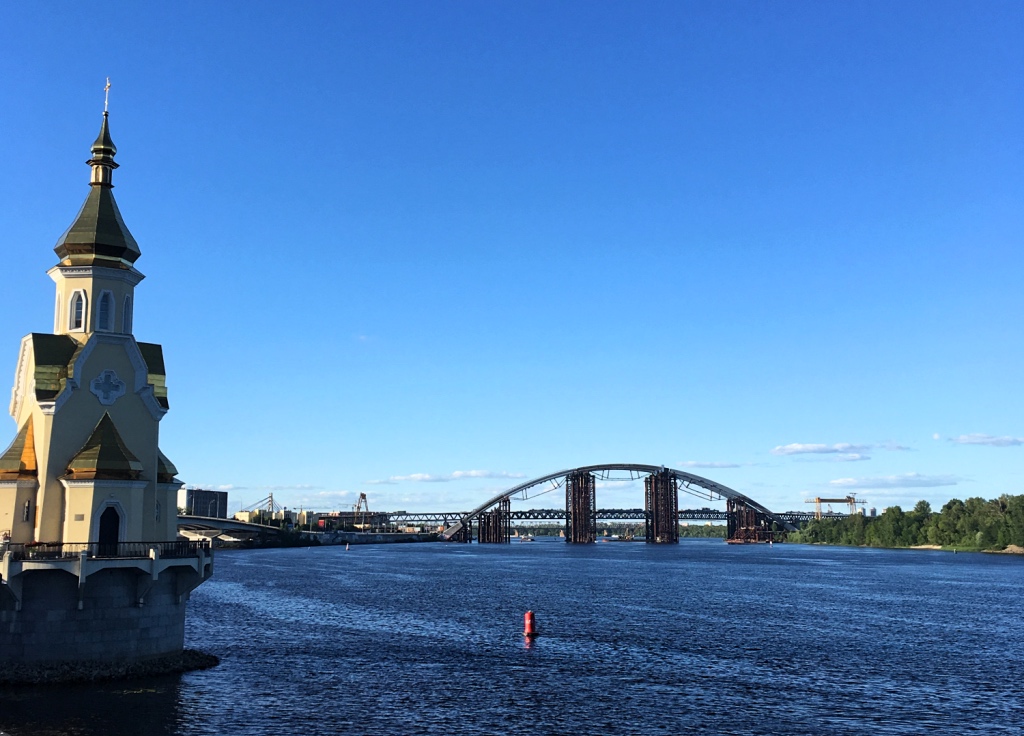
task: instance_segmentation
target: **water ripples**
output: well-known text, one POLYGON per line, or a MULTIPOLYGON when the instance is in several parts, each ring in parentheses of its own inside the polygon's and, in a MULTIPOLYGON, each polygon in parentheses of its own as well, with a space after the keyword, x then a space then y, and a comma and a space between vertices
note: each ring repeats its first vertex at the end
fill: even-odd
POLYGON ((1018 690, 1024 659, 1018 609, 1024 586, 1024 561, 991 556, 782 546, 737 548, 714 541, 686 540, 676 548, 617 543, 576 548, 554 540, 519 546, 409 545, 220 553, 215 578, 193 593, 187 631, 188 644, 221 656, 219 668, 158 681, 143 689, 87 686, 55 694, 37 691, 0 695, 0 731, 62 735, 138 734, 136 713, 146 713, 147 734, 185 736, 200 734, 416 734, 448 730, 469 734, 872 734, 902 736, 927 732, 1019 734, 1024 712, 1018 690), (542 635, 530 644, 521 635, 523 611, 536 611, 542 635))

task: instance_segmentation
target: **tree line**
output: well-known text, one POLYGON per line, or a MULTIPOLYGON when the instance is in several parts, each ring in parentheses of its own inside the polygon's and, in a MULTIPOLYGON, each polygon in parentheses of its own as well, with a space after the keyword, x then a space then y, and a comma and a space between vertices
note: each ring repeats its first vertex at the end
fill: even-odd
POLYGON ((788 535, 792 542, 883 547, 905 547, 928 545, 983 550, 1001 550, 1011 545, 1024 547, 1024 495, 1003 495, 996 499, 968 498, 965 502, 955 498, 947 502, 939 512, 933 512, 928 501, 918 501, 912 511, 905 512, 898 506, 889 507, 877 518, 856 514, 847 517, 814 519, 798 532, 788 535))

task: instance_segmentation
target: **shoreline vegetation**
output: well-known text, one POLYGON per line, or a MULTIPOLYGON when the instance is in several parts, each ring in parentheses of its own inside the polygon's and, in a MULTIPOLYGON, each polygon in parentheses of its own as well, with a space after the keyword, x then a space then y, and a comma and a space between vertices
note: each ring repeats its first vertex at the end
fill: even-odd
POLYGON ((898 506, 889 507, 878 517, 869 517, 859 514, 841 518, 825 518, 811 521, 802 529, 789 535, 787 541, 794 543, 917 549, 996 552, 1012 554, 1024 554, 1024 495, 1004 495, 995 499, 969 498, 965 501, 954 499, 947 502, 940 511, 934 512, 927 501, 919 501, 912 511, 905 512, 898 506))

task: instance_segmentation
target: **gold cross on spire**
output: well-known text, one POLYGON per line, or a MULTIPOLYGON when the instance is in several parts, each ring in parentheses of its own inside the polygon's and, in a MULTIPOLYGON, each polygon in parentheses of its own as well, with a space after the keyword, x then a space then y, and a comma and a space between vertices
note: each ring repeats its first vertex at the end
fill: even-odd
POLYGON ((105 94, 104 113, 108 112, 109 92, 111 85, 109 77, 106 77, 106 84, 104 88, 105 94))

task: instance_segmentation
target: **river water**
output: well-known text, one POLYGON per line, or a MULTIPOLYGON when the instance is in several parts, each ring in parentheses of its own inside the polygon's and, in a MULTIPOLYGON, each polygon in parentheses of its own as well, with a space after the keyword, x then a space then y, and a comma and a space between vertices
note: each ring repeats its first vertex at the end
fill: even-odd
POLYGON ((628 734, 1021 734, 1024 727, 1024 559, 1012 556, 798 546, 728 546, 720 540, 683 540, 677 547, 614 542, 581 547, 545 539, 501 546, 422 544, 217 552, 215 577, 192 594, 186 645, 219 655, 222 664, 211 670, 145 681, 52 688, 9 688, 0 694, 0 732, 12 735, 91 736, 231 734, 628 734), (522 636, 523 613, 533 609, 542 635, 530 644, 522 636))

